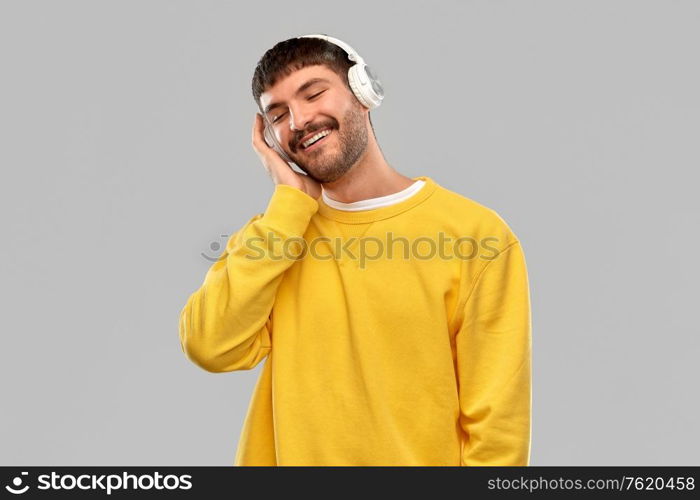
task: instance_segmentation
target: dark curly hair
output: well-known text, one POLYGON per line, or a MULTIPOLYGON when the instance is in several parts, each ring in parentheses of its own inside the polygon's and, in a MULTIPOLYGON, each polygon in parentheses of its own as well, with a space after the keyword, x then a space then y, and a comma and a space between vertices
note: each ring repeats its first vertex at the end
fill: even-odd
MULTIPOLYGON (((318 38, 291 38, 277 43, 262 56, 256 66, 252 80, 252 91, 254 99, 260 109, 260 95, 274 85, 279 80, 302 68, 313 65, 323 65, 336 73, 352 93, 347 76, 349 68, 355 63, 348 59, 348 55, 343 49, 332 43, 318 38)), ((374 133, 370 115, 369 120, 374 133)))

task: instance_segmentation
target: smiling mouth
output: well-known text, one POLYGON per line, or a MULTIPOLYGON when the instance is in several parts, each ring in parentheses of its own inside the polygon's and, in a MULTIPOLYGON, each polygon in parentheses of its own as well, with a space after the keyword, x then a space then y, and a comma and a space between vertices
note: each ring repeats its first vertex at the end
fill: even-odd
POLYGON ((301 146, 301 150, 306 152, 307 151, 311 151, 321 146, 318 145, 321 145, 325 143, 328 138, 332 135, 333 135, 334 131, 332 128, 329 133, 309 146, 305 148, 306 147, 301 146))

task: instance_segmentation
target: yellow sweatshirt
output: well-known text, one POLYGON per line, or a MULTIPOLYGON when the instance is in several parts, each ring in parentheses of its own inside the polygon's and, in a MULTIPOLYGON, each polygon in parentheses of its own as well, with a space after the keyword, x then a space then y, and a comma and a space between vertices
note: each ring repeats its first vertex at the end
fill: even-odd
POLYGON ((531 424, 531 323, 528 279, 522 244, 497 212, 443 187, 427 176, 418 176, 426 183, 412 196, 392 205, 354 212, 335 208, 289 185, 276 185, 265 212, 255 215, 229 239, 218 261, 211 266, 200 288, 190 296, 180 314, 179 333, 182 350, 193 363, 210 372, 250 370, 264 360, 243 426, 233 465, 324 466, 438 466, 529 465, 531 424))

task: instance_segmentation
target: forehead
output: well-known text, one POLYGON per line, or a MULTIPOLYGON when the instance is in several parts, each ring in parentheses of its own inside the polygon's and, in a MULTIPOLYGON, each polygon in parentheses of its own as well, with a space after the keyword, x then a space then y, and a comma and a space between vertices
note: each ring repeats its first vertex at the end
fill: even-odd
POLYGON ((323 78, 330 81, 333 85, 343 83, 335 72, 323 65, 312 65, 294 71, 289 75, 281 77, 275 84, 260 95, 260 103, 263 110, 271 103, 283 103, 288 99, 293 97, 298 88, 312 78, 323 78))

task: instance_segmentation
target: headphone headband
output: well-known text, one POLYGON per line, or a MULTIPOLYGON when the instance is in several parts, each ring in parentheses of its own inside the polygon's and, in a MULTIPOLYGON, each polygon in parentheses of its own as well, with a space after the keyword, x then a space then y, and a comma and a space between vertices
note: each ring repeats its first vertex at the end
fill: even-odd
POLYGON ((303 35, 296 38, 317 38, 325 40, 338 46, 344 50, 348 54, 348 58, 352 61, 358 63, 364 63, 363 58, 348 44, 336 38, 323 34, 311 34, 307 35, 303 35))

